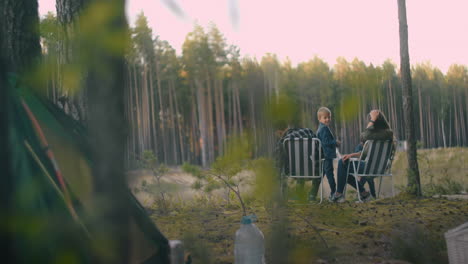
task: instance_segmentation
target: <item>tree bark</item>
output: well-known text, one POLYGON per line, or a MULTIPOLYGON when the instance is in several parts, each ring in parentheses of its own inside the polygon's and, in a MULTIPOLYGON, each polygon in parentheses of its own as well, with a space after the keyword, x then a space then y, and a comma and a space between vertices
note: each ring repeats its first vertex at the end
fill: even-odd
POLYGON ((206 106, 205 108, 206 100, 205 90, 204 88, 199 80, 195 80, 195 84, 197 92, 197 103, 198 109, 199 123, 200 137, 196 139, 199 143, 201 151, 201 159, 203 167, 207 167, 209 160, 208 161, 207 144, 207 121, 206 106))
MULTIPOLYGON (((9 145, 10 144, 9 125, 9 117, 8 119, 10 105, 9 94, 6 76, 6 67, 3 66, 5 61, 6 61, 4 51, 3 49, 0 56, 0 170, 2 173, 2 183, 0 186, 0 207, 2 209, 4 225, 11 226, 14 224, 12 220, 14 205, 12 204, 14 189, 13 183, 14 175, 11 168, 11 160, 10 162, 11 153, 9 145)), ((4 263, 16 263, 15 253, 14 248, 15 238, 13 234, 4 228, 0 229, 0 257, 4 263)), ((0 36, 4 36, 4 31, 0 27, 0 36)), ((0 25, 3 25, 5 16, 1 20, 0 25)))
MULTIPOLYGON (((58 95, 63 98, 63 108, 66 112, 78 120, 83 121, 86 119, 85 113, 86 101, 86 89, 82 89, 82 87, 78 85, 79 90, 75 91, 71 90, 71 87, 64 87, 64 82, 62 72, 59 70, 72 64, 79 65, 78 60, 80 55, 76 46, 77 44, 75 40, 79 38, 78 19, 87 4, 91 0, 57 0, 56 2, 57 20, 61 26, 60 35, 60 39, 58 57, 59 72, 57 82, 58 95)), ((81 67, 79 74, 80 84, 86 77, 85 67, 81 67)), ((74 69, 78 72, 78 67, 74 69)))
POLYGON ((422 101, 421 88, 421 84, 419 84, 418 87, 418 97, 419 115, 420 133, 420 141, 422 142, 423 146, 427 146, 425 139, 424 132, 425 132, 423 120, 423 112, 422 101))
POLYGON ((153 84, 153 72, 152 66, 150 72, 149 76, 150 90, 150 106, 151 126, 151 134, 150 132, 151 138, 151 148, 153 152, 156 156, 158 146, 157 141, 158 137, 157 136, 157 131, 156 116, 157 114, 155 100, 155 96, 153 84))
MULTIPOLYGON (((20 79, 25 76, 32 66, 40 62, 40 57, 41 51, 38 32, 39 26, 38 5, 36 0, 4 0, 0 2, 0 169, 2 181, 0 185, 0 206, 2 214, 2 227, 11 227, 17 224, 15 220, 20 212, 13 212, 18 209, 13 204, 15 200, 14 195, 19 195, 15 192, 14 181, 15 173, 11 157, 13 146, 10 145, 10 125, 12 108, 10 104, 11 100, 8 88, 7 72, 15 73, 19 75, 20 79)), ((22 248, 21 251, 16 246, 20 240, 11 228, 0 228, 0 258, 3 263, 16 263, 26 260, 25 256, 31 257, 31 250, 27 248, 22 248)))
POLYGON ((39 21, 37 0, 3 0, 0 6, 0 12, 2 32, 1 39, 1 49, 4 54, 4 67, 10 72, 22 73, 29 69, 29 67, 39 62, 41 51, 38 32, 39 32, 39 21))
POLYGON ((182 134, 183 128, 181 124, 182 118, 180 110, 178 104, 177 94, 175 90, 175 84, 174 79, 171 79, 171 87, 173 90, 175 106, 176 114, 176 121, 178 134, 179 140, 179 149, 182 163, 186 161, 186 151, 187 151, 184 147, 183 132, 182 134))
POLYGON ((406 12, 406 5, 405 0, 398 0, 398 6, 399 29, 400 41, 400 53, 401 75, 403 95, 403 105, 405 113, 404 117, 406 138, 408 142, 407 156, 408 162, 408 191, 418 196, 422 196, 417 156, 414 126, 414 116, 412 100, 412 83, 410 69, 410 65, 408 45, 408 30, 406 12))
POLYGON ((163 103, 163 99, 161 83, 161 74, 159 61, 155 61, 156 67, 156 71, 157 77, 156 75, 157 81, 158 94, 159 104, 159 112, 157 113, 161 123, 161 133, 162 141, 163 153, 163 157, 164 163, 167 163, 167 142, 166 137, 165 122, 166 118, 164 112, 165 114, 165 111, 163 103), (162 114, 162 118, 159 117, 161 117, 162 114))
POLYGON ((95 231, 95 236, 110 242, 105 244, 112 256, 103 256, 100 252, 96 252, 93 263, 129 263, 129 204, 128 193, 124 171, 124 155, 127 126, 124 116, 124 84, 125 62, 124 57, 125 49, 124 45, 111 49, 104 43, 125 43, 127 36, 126 32, 127 26, 125 15, 125 0, 104 1, 96 0, 91 3, 109 12, 103 15, 104 23, 95 29, 94 35, 113 39, 107 39, 107 42, 97 40, 88 46, 81 46, 82 50, 90 60, 87 68, 89 73, 86 80, 89 104, 88 111, 89 135, 93 164, 92 168, 95 198, 95 211, 99 226, 95 231), (120 32, 111 36, 105 36, 105 32, 120 32))

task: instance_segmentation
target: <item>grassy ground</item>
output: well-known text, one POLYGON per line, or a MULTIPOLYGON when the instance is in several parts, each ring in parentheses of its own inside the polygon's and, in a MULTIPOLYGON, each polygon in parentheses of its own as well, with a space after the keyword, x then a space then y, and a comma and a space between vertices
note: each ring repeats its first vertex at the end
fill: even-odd
MULTIPOLYGON (((272 203, 266 204, 252 198, 246 197, 249 213, 255 213, 259 220, 256 224, 264 232, 267 263, 448 263, 445 241, 443 234, 448 230, 468 221, 468 200, 448 200, 444 198, 415 198, 401 194, 394 198, 383 199, 362 204, 357 204, 350 200, 342 204, 334 204, 326 202, 320 205, 311 203, 300 203, 291 201, 282 206, 272 203)), ((229 206, 224 198, 194 195, 193 189, 187 197, 191 181, 187 175, 181 175, 180 170, 173 171, 168 177, 177 179, 167 183, 171 185, 178 184, 178 190, 185 190, 183 196, 173 194, 167 212, 162 213, 155 205, 149 202, 155 195, 141 190, 155 190, 150 177, 144 178, 147 184, 144 189, 140 181, 132 185, 138 189, 137 195, 143 196, 155 222, 164 234, 170 239, 182 239, 194 263, 234 263, 234 233, 240 226, 241 208, 232 201, 229 206)), ((448 149, 418 150, 418 156, 423 190, 427 197, 431 197, 435 194, 465 193, 468 188, 467 148, 452 148, 448 149)), ((397 190, 401 190, 406 184, 406 158, 404 153, 397 153, 393 167, 397 190)), ((389 194, 388 180, 384 193, 389 194)), ((349 191, 348 200, 356 195, 349 191)))
MULTIPOLYGON (((421 183, 424 187, 430 184, 442 185, 447 184, 451 181, 459 183, 466 193, 468 189, 468 148, 456 147, 458 148, 448 148, 428 149, 418 150, 418 160, 421 178, 421 183)), ((406 171, 407 167, 406 152, 398 152, 393 163, 393 172, 395 176, 395 184, 398 186, 404 186, 407 184, 406 171)))
MULTIPOLYGON (((341 204, 334 204, 325 202, 321 205, 315 204, 301 204, 290 202, 283 207, 251 205, 249 211, 255 212, 259 220, 257 226, 264 232, 266 243, 266 257, 268 263, 404 263, 395 260, 405 260, 411 263, 448 263, 443 233, 467 221, 468 217, 468 201, 454 201, 438 198, 420 198, 400 197, 384 199, 362 204, 357 204, 351 201, 341 204)), ((155 212, 152 216, 160 229, 170 239, 182 239, 193 257, 194 263, 233 263, 233 245, 235 232, 240 226, 241 210, 235 206, 217 205, 213 203, 200 201, 199 205, 174 206, 169 214, 163 215, 155 212)))

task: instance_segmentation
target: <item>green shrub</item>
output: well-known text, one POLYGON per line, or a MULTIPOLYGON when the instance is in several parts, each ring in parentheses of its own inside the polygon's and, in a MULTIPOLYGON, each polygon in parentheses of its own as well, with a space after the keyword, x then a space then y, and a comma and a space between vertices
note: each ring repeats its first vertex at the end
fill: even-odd
POLYGON ((463 185, 460 183, 446 176, 440 180, 436 183, 430 183, 423 186, 423 191, 426 196, 440 195, 460 194, 463 190, 463 185))

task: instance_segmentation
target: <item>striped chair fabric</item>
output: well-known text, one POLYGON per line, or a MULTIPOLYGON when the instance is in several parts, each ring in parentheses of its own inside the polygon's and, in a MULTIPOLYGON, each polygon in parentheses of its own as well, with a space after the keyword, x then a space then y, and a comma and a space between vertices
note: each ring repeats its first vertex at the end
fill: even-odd
MULTIPOLYGON (((359 159, 351 159, 353 160, 364 161, 364 167, 362 173, 358 173, 362 165, 359 161, 357 168, 354 162, 352 163, 354 168, 354 173, 349 174, 355 176, 356 180, 356 185, 358 185, 358 177, 380 177, 379 188, 378 194, 380 194, 383 176, 388 176, 392 177, 392 194, 394 195, 393 176, 391 172, 391 167, 393 159, 394 151, 394 146, 391 140, 369 140, 365 142, 365 143, 359 159)), ((359 192, 357 192, 358 199, 361 200, 359 192)))
POLYGON ((287 138, 283 143, 288 157, 287 162, 288 162, 287 166, 288 170, 286 173, 287 176, 293 178, 320 178, 322 173, 321 172, 322 168, 321 163, 321 144, 319 139, 315 138, 287 138))
POLYGON ((365 143, 363 150, 363 154, 366 151, 367 155, 364 161, 366 162, 362 175, 367 176, 391 176, 387 172, 387 170, 393 154, 393 142, 389 140, 387 141, 376 141, 370 140, 365 143))

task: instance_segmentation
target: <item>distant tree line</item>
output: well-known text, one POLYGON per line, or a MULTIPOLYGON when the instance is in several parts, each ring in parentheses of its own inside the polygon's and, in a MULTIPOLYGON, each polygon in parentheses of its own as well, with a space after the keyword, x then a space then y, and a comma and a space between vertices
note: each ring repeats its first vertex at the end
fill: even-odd
MULTIPOLYGON (((269 155, 273 153, 275 142, 274 127, 271 118, 267 118, 267 106, 284 95, 291 99, 297 109, 297 125, 309 127, 315 130, 318 125, 315 111, 321 106, 327 106, 332 110, 335 135, 343 141, 342 152, 349 152, 358 142, 360 133, 366 124, 366 115, 372 108, 379 108, 386 114, 398 140, 405 140, 401 84, 398 67, 389 60, 378 66, 364 63, 357 58, 351 61, 339 57, 332 67, 317 56, 294 67, 287 61, 282 64, 274 54, 266 54, 260 61, 250 58, 242 58, 238 47, 228 44, 214 23, 205 28, 198 25, 186 37, 180 57, 168 42, 160 39, 149 27, 145 16, 140 13, 129 37, 131 44, 126 57, 125 88, 126 114, 130 127, 126 148, 126 166, 133 167, 138 157, 146 150, 152 150, 160 162, 174 165, 186 162, 207 166, 225 151, 226 141, 231 135, 248 134, 255 144, 253 156, 269 155)), ((461 146, 468 146, 468 69, 466 65, 451 65, 446 74, 428 63, 412 66, 413 95, 416 125, 416 135, 421 147, 427 148, 461 146)), ((53 54, 60 48, 58 44, 59 34, 54 31, 57 20, 53 14, 49 14, 41 20, 41 30, 44 60, 51 58, 58 63, 53 54)), ((60 102, 72 102, 76 118, 86 120, 82 107, 86 107, 80 96, 69 96, 57 85, 57 77, 49 76, 49 97, 64 107, 60 102)))

